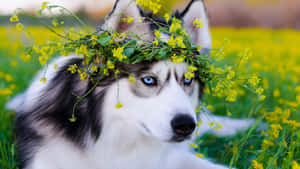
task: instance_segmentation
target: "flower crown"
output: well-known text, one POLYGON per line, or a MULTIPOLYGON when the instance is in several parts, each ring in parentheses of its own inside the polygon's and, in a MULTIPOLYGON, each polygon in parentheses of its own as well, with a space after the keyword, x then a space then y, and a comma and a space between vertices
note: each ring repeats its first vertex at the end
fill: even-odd
MULTIPOLYGON (((118 67, 118 63, 129 64, 137 64, 143 62, 154 62, 162 60, 170 60, 176 64, 183 62, 188 65, 187 71, 184 75, 186 79, 196 78, 207 84, 213 95, 224 98, 227 102, 234 102, 240 93, 235 89, 241 86, 251 89, 255 89, 259 99, 264 101, 263 89, 259 87, 260 79, 255 75, 249 75, 244 72, 238 72, 238 67, 244 64, 251 53, 247 50, 239 55, 240 63, 233 66, 220 66, 218 57, 222 57, 224 47, 220 49, 216 49, 214 55, 211 57, 200 52, 202 47, 197 44, 193 44, 190 36, 182 26, 182 21, 173 15, 164 14, 164 23, 159 23, 151 18, 139 18, 139 23, 146 19, 151 21, 157 29, 154 32, 154 39, 150 41, 145 40, 140 36, 132 32, 120 33, 115 30, 107 29, 102 29, 92 33, 87 25, 69 10, 59 5, 50 5, 45 1, 38 12, 39 16, 47 9, 51 15, 51 10, 58 8, 74 17, 86 30, 77 32, 73 27, 67 33, 63 34, 55 29, 65 23, 57 19, 53 15, 52 27, 42 22, 37 17, 37 21, 44 25, 61 39, 50 41, 42 45, 34 45, 25 49, 25 56, 37 56, 41 65, 47 64, 50 58, 57 55, 68 56, 73 52, 77 56, 82 58, 82 63, 80 66, 75 64, 68 67, 68 71, 73 74, 79 74, 81 80, 90 80, 95 82, 95 86, 104 78, 108 76, 113 76, 117 78, 121 71, 118 67), (170 35, 168 39, 163 38, 163 34, 170 35), (95 80, 94 76, 101 77, 95 80)), ((154 14, 158 13, 159 1, 149 1, 150 3, 145 3, 145 1, 135 1, 138 5, 151 9, 154 14)), ((30 33, 19 20, 17 13, 10 18, 11 22, 17 22, 16 26, 18 30, 24 30, 29 36, 30 33)), ((201 30, 203 26, 203 21, 199 18, 195 18, 192 23, 193 29, 197 29, 201 30)), ((122 22, 130 24, 136 20, 132 17, 120 13, 122 22)), ((136 81, 129 71, 121 73, 128 73, 130 83, 136 81)), ((44 76, 40 81, 44 83, 48 80, 44 76)), ((78 96, 78 103, 85 97, 83 96, 78 96)), ((119 104, 115 106, 119 108, 123 106, 119 104)), ((91 90, 96 88, 92 86, 91 90)), ((199 112, 200 108, 196 110, 199 112)))

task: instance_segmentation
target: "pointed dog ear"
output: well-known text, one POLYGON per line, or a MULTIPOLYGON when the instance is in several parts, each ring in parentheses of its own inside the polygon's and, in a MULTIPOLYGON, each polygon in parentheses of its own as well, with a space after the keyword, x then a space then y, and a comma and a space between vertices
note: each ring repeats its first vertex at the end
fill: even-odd
POLYGON ((111 31, 113 30, 119 32, 132 32, 140 37, 145 40, 152 40, 151 37, 151 32, 149 27, 146 23, 140 22, 138 21, 141 19, 143 12, 136 4, 135 1, 131 0, 116 0, 116 1, 113 8, 111 12, 106 16, 104 24, 102 25, 102 29, 105 30, 111 31), (130 18, 134 20, 132 22, 128 22, 125 20, 130 18))
POLYGON ((181 14, 182 20, 183 18, 183 23, 185 26, 192 39, 193 44, 194 43, 202 46, 202 50, 201 53, 206 54, 210 51, 211 47, 211 37, 210 33, 209 28, 208 18, 205 4, 203 0, 191 0, 191 1, 186 8, 181 14), (193 23, 195 19, 199 19, 203 24, 201 28, 197 28, 193 23))

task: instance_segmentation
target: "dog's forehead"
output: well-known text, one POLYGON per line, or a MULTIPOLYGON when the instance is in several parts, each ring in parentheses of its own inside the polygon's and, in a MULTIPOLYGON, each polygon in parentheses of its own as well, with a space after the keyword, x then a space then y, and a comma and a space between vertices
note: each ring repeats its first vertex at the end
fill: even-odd
POLYGON ((158 75, 163 76, 169 73, 170 72, 172 74, 176 73, 178 75, 182 75, 186 72, 187 68, 187 67, 186 63, 182 62, 183 63, 178 63, 176 64, 171 61, 167 60, 163 60, 165 61, 160 61, 156 63, 152 66, 151 71, 152 72, 158 75))

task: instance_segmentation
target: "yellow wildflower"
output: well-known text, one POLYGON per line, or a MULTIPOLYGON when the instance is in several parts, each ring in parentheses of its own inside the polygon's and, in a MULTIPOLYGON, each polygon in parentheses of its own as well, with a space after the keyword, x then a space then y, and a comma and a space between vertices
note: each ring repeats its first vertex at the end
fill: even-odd
POLYGON ((300 165, 295 161, 293 161, 292 169, 300 169, 300 165))
POLYGON ((120 47, 113 49, 112 53, 113 51, 113 57, 115 57, 119 59, 121 61, 127 59, 127 56, 123 54, 124 48, 125 47, 120 47))
POLYGON ((109 75, 109 71, 106 67, 103 71, 103 73, 106 77, 107 76, 109 75))
POLYGON ((154 33, 154 35, 158 38, 162 37, 161 36, 161 32, 159 30, 155 30, 154 33))
POLYGON ((168 23, 170 19, 170 15, 167 13, 165 14, 164 15, 165 21, 168 23))
POLYGON ((19 31, 22 31, 24 27, 23 24, 19 23, 16 25, 16 29, 19 31))
POLYGON ((194 143, 191 143, 190 146, 190 148, 196 148, 194 149, 198 148, 198 145, 194 143))
POLYGON ((190 79, 194 78, 194 76, 195 74, 191 72, 186 72, 184 75, 184 76, 186 79, 190 79))
POLYGON ((18 64, 19 63, 15 60, 11 61, 11 64, 9 64, 13 67, 17 66, 18 64))
POLYGON ((129 81, 131 84, 136 82, 136 80, 131 74, 129 77, 129 81))
POLYGON ((123 107, 123 104, 120 102, 118 102, 115 107, 117 109, 119 109, 123 107))
POLYGON ((129 16, 127 17, 122 18, 122 21, 127 22, 129 24, 131 24, 134 20, 134 18, 129 16))
POLYGON ((151 42, 156 46, 158 46, 159 42, 156 38, 154 41, 151 42))
POLYGON ((204 27, 203 26, 203 24, 202 20, 201 20, 197 18, 193 21, 193 27, 200 28, 204 27))
POLYGON ((172 23, 169 29, 169 32, 174 33, 180 30, 181 30, 181 21, 175 18, 173 18, 172 21, 172 23))
POLYGON ((273 92, 273 96, 276 97, 280 97, 280 92, 278 88, 276 88, 273 92))
POLYGON ((264 91, 265 90, 261 87, 260 86, 257 90, 256 88, 256 93, 260 94, 261 95, 264 91))
POLYGON ((252 163, 253 168, 256 169, 263 169, 263 165, 255 160, 253 160, 252 163))
POLYGON ((18 22, 19 20, 18 16, 16 15, 12 15, 14 16, 10 17, 10 22, 18 22))
POLYGON ((121 74, 120 73, 119 69, 118 68, 116 71, 115 69, 115 75, 121 74))
POLYGON ((41 83, 45 84, 47 80, 46 77, 42 77, 40 80, 40 82, 43 82, 41 83))
POLYGON ((68 72, 69 71, 73 74, 77 72, 77 70, 78 66, 76 64, 72 64, 74 65, 70 65, 68 68, 68 72))
POLYGON ((54 19, 52 22, 53 26, 56 27, 58 26, 58 24, 57 20, 54 19))
POLYGON ((12 94, 12 91, 11 90, 7 88, 2 88, 4 89, 0 89, 0 96, 8 96, 12 94))
POLYGON ((179 36, 175 38, 176 41, 178 46, 181 48, 186 48, 185 43, 184 45, 182 36, 179 36))
POLYGON ((196 153, 195 155, 200 158, 204 157, 205 156, 201 153, 196 153))
POLYGON ((96 65, 92 65, 91 67, 91 71, 94 72, 98 72, 98 67, 96 65))
POLYGON ((10 82, 14 79, 13 78, 10 74, 6 74, 4 77, 4 79, 8 82, 10 82))
POLYGON ((22 61, 26 62, 30 61, 31 57, 31 55, 22 53, 20 56, 21 60, 24 60, 22 61))
POLYGON ((43 2, 42 1, 41 8, 42 9, 46 9, 48 6, 49 2, 45 2, 47 1, 43 2))
POLYGON ((171 36, 167 43, 169 43, 167 44, 173 48, 177 47, 176 46, 176 38, 175 40, 173 36, 171 36))
POLYGON ((196 72, 198 70, 197 67, 191 65, 191 66, 188 67, 188 71, 192 72, 196 72))
POLYGON ((80 73, 80 79, 82 80, 86 80, 87 78, 87 73, 84 71, 80 73))
POLYGON ((53 67, 55 70, 58 70, 58 68, 57 64, 54 64, 53 67))

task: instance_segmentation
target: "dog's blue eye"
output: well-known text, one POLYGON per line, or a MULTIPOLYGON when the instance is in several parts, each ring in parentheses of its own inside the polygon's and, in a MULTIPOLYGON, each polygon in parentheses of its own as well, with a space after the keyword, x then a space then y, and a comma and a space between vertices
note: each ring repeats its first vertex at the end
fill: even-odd
POLYGON ((146 77, 142 78, 143 83, 147 85, 156 85, 157 82, 155 78, 153 77, 146 77))
POLYGON ((184 85, 190 85, 191 84, 193 79, 189 79, 185 78, 184 79, 183 83, 184 81, 184 85))

